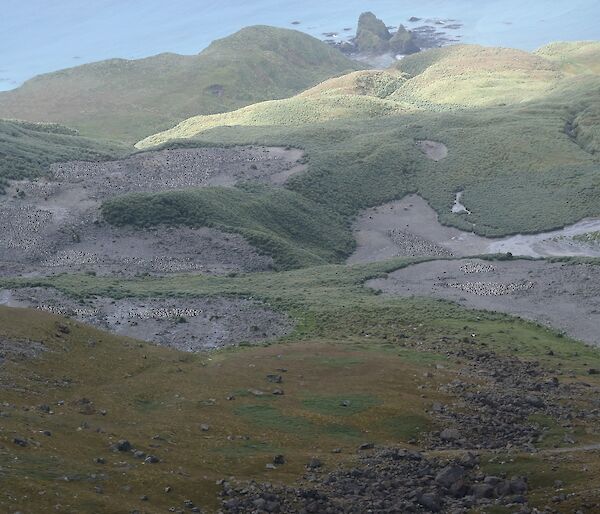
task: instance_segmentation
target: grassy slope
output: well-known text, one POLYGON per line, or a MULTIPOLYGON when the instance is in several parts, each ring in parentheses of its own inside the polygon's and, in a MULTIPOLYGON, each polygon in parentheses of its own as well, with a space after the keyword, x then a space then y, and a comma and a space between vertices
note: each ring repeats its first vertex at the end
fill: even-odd
POLYGON ((535 54, 552 61, 559 65, 561 70, 570 74, 596 74, 600 73, 600 61, 597 56, 600 51, 600 42, 596 41, 583 41, 579 42, 558 42, 547 45, 537 50, 535 54))
MULTIPOLYGON (((553 229, 589 216, 600 216, 600 187, 598 167, 600 80, 594 73, 566 74, 554 63, 523 52, 460 45, 406 57, 401 64, 403 72, 359 72, 328 81, 290 99, 257 104, 235 112, 209 117, 194 117, 168 131, 141 142, 142 147, 191 137, 190 144, 255 143, 290 145, 305 149, 309 160, 309 172, 291 179, 287 187, 313 201, 339 213, 348 221, 361 209, 389 201, 417 190, 437 209, 442 222, 490 236, 553 229), (436 163, 426 159, 415 146, 414 139, 431 139, 448 145, 448 158, 436 163), (473 215, 453 215, 450 211, 457 190, 464 190, 463 199, 473 215), (458 105, 466 98, 473 98, 473 105, 458 105), (425 76, 432 80, 428 87, 415 87, 425 84, 425 76), (570 124, 575 132, 570 136, 566 130, 570 124)), ((126 201, 119 203, 119 209, 127 211, 126 201)))
MULTIPOLYGON (((139 495, 149 495, 150 502, 142 505, 147 512, 160 512, 189 498, 203 507, 215 508, 215 480, 227 476, 289 482, 303 472, 303 466, 312 455, 321 458, 328 468, 352 461, 355 447, 366 440, 382 444, 404 444, 436 426, 426 411, 433 401, 452 402, 437 386, 453 380, 458 363, 447 355, 409 349, 411 343, 445 340, 447 345, 455 345, 475 331, 481 348, 538 360, 551 369, 559 363, 579 380, 597 384, 595 376, 583 376, 588 367, 600 367, 599 353, 535 325, 491 313, 471 312, 445 302, 426 300, 396 300, 377 295, 362 287, 363 280, 405 264, 405 260, 368 266, 326 266, 290 272, 223 277, 181 276, 124 281, 90 276, 62 276, 19 283, 51 284, 79 297, 93 294, 153 296, 234 294, 264 299, 298 319, 297 331, 279 345, 223 351, 209 355, 189 355, 111 336, 73 323, 70 334, 57 336, 56 324, 61 320, 49 315, 0 307, 0 338, 43 340, 52 350, 36 361, 10 363, 0 368, 0 381, 14 386, 5 390, 0 447, 3 485, 0 504, 8 510, 45 511, 58 502, 72 509, 99 511, 140 509, 139 495), (127 437, 136 447, 161 457, 161 464, 145 465, 130 456, 108 451, 111 441, 127 437), (281 367, 289 369, 284 375, 285 396, 254 397, 247 389, 270 390, 265 376, 281 367), (273 472, 264 467, 278 452, 286 455, 286 465, 273 472), (77 401, 85 396, 93 402, 92 411, 85 415, 77 401), (20 449, 11 442, 14 436, 28 438, 30 447, 20 449), (34 407, 44 402, 51 405, 54 415, 45 414, 34 407), (343 399, 351 399, 350 410, 338 407, 343 399), (94 464, 95 457, 105 457, 107 465, 94 464), (199 429, 201 422, 211 425, 207 433, 199 429), (41 436, 40 430, 51 430, 52 437, 41 436), (343 450, 341 454, 330 454, 336 446, 343 450), (97 494, 93 488, 99 485, 105 494, 97 494), (173 488, 168 495, 162 491, 167 485, 173 488), (234 393, 235 401, 224 399, 234 393)), ((510 475, 525 470, 533 487, 533 505, 543 505, 553 488, 553 474, 548 474, 548 459, 542 456, 495 455, 493 460, 506 462, 500 469, 510 475)), ((561 462, 561 475, 569 490, 592 497, 589 480, 594 476, 568 473, 584 460, 594 471, 598 465, 582 453, 575 464, 561 462)), ((581 444, 594 441, 593 426, 580 440, 581 444)), ((556 424, 556 441, 562 440, 564 430, 556 424)), ((568 502, 556 507, 570 513, 568 502)))
POLYGON ((272 255, 278 268, 293 268, 338 261, 352 249, 353 241, 341 216, 319 204, 291 191, 261 187, 246 187, 236 188, 211 188, 181 191, 150 195, 143 194, 123 196, 103 205, 103 214, 107 220, 116 225, 130 224, 148 226, 164 223, 182 223, 194 226, 208 226, 243 235, 249 242, 263 252, 272 255))
POLYGON ((78 136, 76 132, 71 129, 57 125, 38 124, 8 120, 0 120, 0 187, 8 179, 16 179, 39 176, 44 173, 48 165, 54 162, 70 160, 97 160, 117 157, 125 153, 125 148, 118 144, 98 141, 78 136))
POLYGON ((260 26, 246 28, 231 36, 214 42, 200 54, 192 56, 164 54, 139 60, 115 59, 76 67, 36 77, 15 90, 0 94, 0 116, 30 120, 60 122, 76 128, 86 135, 134 142, 195 114, 223 112, 263 100, 290 96, 329 77, 356 69, 358 65, 321 41, 297 31, 260 26))
POLYGON ((536 55, 515 49, 482 47, 478 45, 455 45, 437 49, 406 57, 395 66, 400 70, 409 74, 412 78, 389 98, 412 102, 416 105, 435 109, 468 108, 516 103, 538 98, 548 92, 561 77, 560 71, 554 63, 536 55))

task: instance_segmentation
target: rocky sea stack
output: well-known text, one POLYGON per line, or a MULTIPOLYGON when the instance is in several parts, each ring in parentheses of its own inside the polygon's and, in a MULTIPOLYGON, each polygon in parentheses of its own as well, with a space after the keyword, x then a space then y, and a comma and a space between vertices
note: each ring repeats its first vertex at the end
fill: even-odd
POLYGON ((360 15, 358 23, 357 33, 354 43, 355 50, 360 53, 371 54, 379 54, 392 53, 405 55, 415 53, 419 51, 419 47, 415 43, 413 34, 402 25, 399 26, 397 32, 392 34, 383 21, 379 19, 371 12, 365 12, 360 15))

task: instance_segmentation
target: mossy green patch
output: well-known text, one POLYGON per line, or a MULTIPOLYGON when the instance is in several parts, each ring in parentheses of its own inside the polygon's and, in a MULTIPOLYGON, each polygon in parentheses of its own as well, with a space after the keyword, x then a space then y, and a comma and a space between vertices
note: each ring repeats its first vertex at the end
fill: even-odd
POLYGON ((365 411, 374 406, 379 405, 381 401, 370 395, 364 395, 348 394, 350 395, 330 396, 313 396, 302 401, 303 407, 309 411, 332 416, 348 416, 365 411))

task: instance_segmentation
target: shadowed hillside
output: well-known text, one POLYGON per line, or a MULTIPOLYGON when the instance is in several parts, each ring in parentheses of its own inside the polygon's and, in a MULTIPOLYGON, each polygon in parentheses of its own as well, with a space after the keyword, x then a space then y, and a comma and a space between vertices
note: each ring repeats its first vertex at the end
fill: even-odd
POLYGON ((80 66, 36 77, 15 90, 0 94, 0 117, 63 123, 78 129, 84 135, 134 142, 195 114, 223 112, 263 100, 290 96, 327 78, 362 67, 321 41, 297 31, 260 26, 246 28, 231 36, 214 42, 198 55, 186 56, 167 53, 139 60, 114 59, 80 66))
POLYGON ((40 124, 10 120, 0 120, 0 190, 6 183, 6 179, 15 179, 36 177, 41 175, 51 163, 69 160, 102 160, 117 156, 125 153, 125 148, 117 144, 97 141, 78 136, 76 131, 63 126, 51 124, 40 124))

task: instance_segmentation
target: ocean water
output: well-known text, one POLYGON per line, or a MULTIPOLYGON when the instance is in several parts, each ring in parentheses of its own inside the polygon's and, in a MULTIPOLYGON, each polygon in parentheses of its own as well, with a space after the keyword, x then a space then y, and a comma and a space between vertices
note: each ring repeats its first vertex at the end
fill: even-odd
POLYGON ((351 26, 354 32, 358 16, 362 11, 371 10, 388 24, 414 26, 406 21, 412 16, 423 18, 454 19, 464 24, 461 29, 453 32, 460 35, 463 42, 532 50, 549 42, 560 40, 600 39, 600 0, 305 0, 299 1, 257 0, 0 0, 0 90, 12 89, 34 75, 89 62, 115 57, 134 59, 168 51, 184 54, 196 54, 213 40, 223 37, 247 25, 263 24, 300 29, 322 39, 325 32, 349 33, 342 30, 351 26), (292 25, 291 21, 299 21, 300 25, 292 25))

